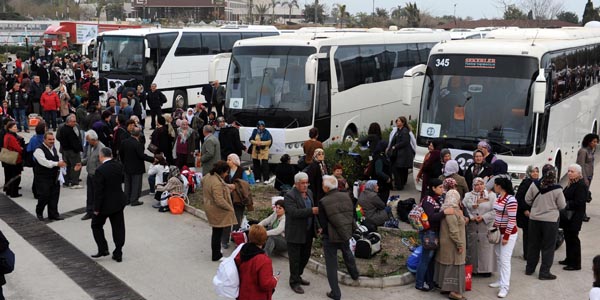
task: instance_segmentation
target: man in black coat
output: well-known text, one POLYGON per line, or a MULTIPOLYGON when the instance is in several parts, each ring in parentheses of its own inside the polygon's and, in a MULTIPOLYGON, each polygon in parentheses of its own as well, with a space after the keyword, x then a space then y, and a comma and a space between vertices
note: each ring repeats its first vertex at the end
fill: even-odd
POLYGON ((141 194, 142 181, 142 177, 145 172, 145 166, 144 161, 153 162, 154 158, 145 154, 144 153, 144 148, 142 144, 139 140, 141 135, 141 130, 138 128, 134 128, 131 132, 131 138, 124 140, 121 145, 119 152, 120 158, 124 165, 125 181, 125 193, 128 198, 127 204, 131 204, 131 206, 136 206, 144 203, 138 200, 141 194))
POLYGON ((222 124, 219 124, 220 127, 219 140, 221 147, 221 159, 226 161, 229 154, 234 153, 241 157, 242 152, 245 148, 244 144, 241 141, 238 126, 235 125, 235 121, 233 124, 226 124, 223 120, 222 124))
POLYGON ((39 76, 34 76, 33 81, 30 86, 29 91, 29 99, 33 108, 33 113, 35 113, 39 115, 42 115, 42 111, 40 108, 40 99, 45 89, 44 85, 41 83, 40 78, 39 76))
POLYGON ((80 170, 75 170, 75 166, 81 162, 81 153, 83 149, 82 143, 83 139, 82 135, 77 124, 76 115, 70 114, 66 120, 66 124, 61 127, 58 132, 58 139, 60 143, 63 158, 67 164, 67 174, 65 178, 65 186, 68 186, 73 189, 82 189, 83 187, 79 184, 80 170))
POLYGON ((161 110, 162 105, 167 102, 166 96, 162 92, 157 90, 157 86, 156 83, 152 83, 150 88, 150 92, 148 92, 147 97, 147 103, 150 110, 151 120, 151 128, 153 131, 156 127, 156 123, 157 117, 161 115, 162 111, 161 110))
POLYGON ((115 244, 115 249, 113 252, 112 259, 118 262, 122 262, 122 248, 125 242, 125 226, 123 210, 126 204, 126 196, 121 187, 121 183, 123 180, 123 166, 118 162, 112 159, 112 152, 110 148, 107 147, 100 149, 99 159, 101 164, 96 170, 94 177, 94 187, 95 195, 93 205, 94 213, 91 224, 94 239, 98 248, 98 253, 91 256, 97 258, 109 255, 108 245, 104 235, 103 227, 107 218, 110 219, 112 230, 113 240, 115 244))
POLYGON ((310 257, 313 239, 318 223, 316 216, 319 210, 318 207, 314 207, 312 192, 308 189, 308 175, 303 172, 299 172, 294 177, 294 187, 284 197, 286 221, 285 228, 285 234, 288 250, 290 273, 289 284, 293 291, 302 295, 304 291, 301 285, 308 285, 311 283, 301 278, 304 269, 310 257))

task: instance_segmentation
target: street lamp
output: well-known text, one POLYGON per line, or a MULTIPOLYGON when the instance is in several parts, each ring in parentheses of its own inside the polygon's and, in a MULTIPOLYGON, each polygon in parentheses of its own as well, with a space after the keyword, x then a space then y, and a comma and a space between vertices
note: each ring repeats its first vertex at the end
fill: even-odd
POLYGON ((453 15, 455 28, 457 26, 456 15, 456 7, 457 5, 458 4, 454 3, 454 13, 453 15))
POLYGON ((373 0, 372 3, 373 3, 372 6, 372 15, 375 16, 375 0, 373 0))

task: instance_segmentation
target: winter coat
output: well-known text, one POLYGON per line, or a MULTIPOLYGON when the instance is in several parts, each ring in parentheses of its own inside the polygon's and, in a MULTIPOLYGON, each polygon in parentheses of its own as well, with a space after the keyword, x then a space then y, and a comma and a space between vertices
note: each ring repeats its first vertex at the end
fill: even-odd
POLYGON ((261 134, 258 129, 254 129, 250 137, 250 139, 252 150, 251 155, 252 159, 265 160, 269 160, 269 150, 272 144, 272 139, 271 135, 269 131, 265 129, 261 134), (262 145, 257 145, 258 142, 262 145), (252 143, 253 140, 256 143, 252 143))
POLYGON ((464 173, 464 178, 468 187, 468 190, 473 190, 473 179, 479 177, 485 180, 487 179, 484 177, 488 177, 488 179, 493 176, 492 166, 486 162, 485 161, 481 164, 483 165, 477 174, 473 174, 475 163, 470 164, 467 168, 464 173))
POLYGON ((353 230, 355 225, 354 220, 354 214, 355 212, 352 200, 348 193, 344 193, 335 189, 328 192, 319 202, 319 220, 323 230, 323 234, 333 243, 346 243, 352 236, 353 230))
POLYGON ((365 219, 371 223, 377 226, 381 226, 391 217, 385 210, 386 205, 374 191, 366 190, 359 195, 358 203, 362 208, 365 215, 365 219))
POLYGON ((61 106, 60 104, 60 100, 58 96, 55 92, 51 92, 49 93, 45 92, 41 95, 40 102, 40 103, 43 109, 43 111, 55 111, 59 110, 61 106))
POLYGON ((151 92, 153 91, 149 91, 147 95, 147 104, 150 109, 159 109, 161 108, 163 104, 167 102, 166 96, 161 92, 157 90, 158 91, 151 92))
POLYGON ((562 188, 558 185, 554 185, 541 190, 537 183, 533 183, 529 188, 526 194, 525 200, 527 204, 531 206, 529 219, 532 220, 544 222, 557 222, 559 218, 559 210, 566 208, 566 203, 562 188))
POLYGON ((466 242, 465 221, 462 216, 454 215, 448 215, 440 222, 439 243, 439 248, 436 255, 436 261, 441 264, 446 265, 464 265, 466 261, 466 242), (462 254, 457 251, 458 247, 463 249, 462 254))
POLYGON ((469 191, 469 189, 467 184, 465 178, 461 176, 456 173, 453 174, 449 176, 446 176, 442 175, 438 178, 443 181, 447 178, 453 178, 456 182, 456 189, 459 193, 462 200, 465 196, 469 191))
POLYGON ((489 227, 493 226, 495 217, 495 213, 493 206, 496 200, 496 193, 484 191, 484 195, 489 201, 480 203, 477 208, 473 208, 473 204, 477 203, 478 194, 474 192, 467 193, 462 202, 465 208, 465 215, 471 219, 466 228, 467 240, 466 256, 467 264, 473 264, 473 273, 487 273, 495 271, 496 257, 494 251, 494 244, 489 243, 487 236, 487 232, 489 227), (473 219, 478 216, 482 216, 482 222, 478 223, 473 219))
POLYGON ((410 142, 410 136, 408 127, 404 127, 396 132, 392 139, 390 150, 393 155, 388 155, 391 157, 395 156, 394 160, 390 159, 392 164, 395 168, 408 168, 412 167, 414 155, 410 142))
POLYGON ((271 300, 278 280, 273 275, 272 261, 261 248, 252 243, 247 243, 242 246, 240 253, 234 259, 237 266, 240 280, 239 293, 237 300, 271 300))
POLYGON ((519 228, 528 229, 529 217, 525 216, 524 211, 531 211, 531 206, 525 202, 525 196, 529 188, 534 181, 530 178, 525 178, 519 186, 515 196, 518 202, 517 216, 516 217, 517 225, 519 228))
MULTIPOLYGON (((233 204, 237 206, 245 206, 249 212, 254 210, 253 205, 253 200, 252 195, 249 184, 247 181, 240 179, 236 179, 232 182, 235 186, 235 190, 231 193, 232 197, 233 204), (246 203, 244 205, 243 200, 246 199, 246 203)), ((242 170, 240 167, 238 170, 242 170)))
POLYGON ((209 223, 211 227, 220 228, 228 227, 237 224, 237 220, 235 216, 233 204, 231 198, 230 191, 223 179, 217 174, 206 174, 202 179, 202 185, 204 201, 204 209, 209 223))
POLYGON ((66 92, 62 92, 60 95, 60 116, 64 116, 62 117, 69 115, 70 111, 69 110, 69 102, 71 99, 70 95, 66 92))
POLYGON ((586 201, 588 197, 588 188, 583 179, 581 179, 576 182, 569 184, 563 191, 565 198, 567 204, 566 209, 574 212, 571 220, 564 220, 561 218, 560 222, 560 226, 566 231, 572 231, 577 232, 581 230, 583 220, 585 216, 586 212, 586 201))

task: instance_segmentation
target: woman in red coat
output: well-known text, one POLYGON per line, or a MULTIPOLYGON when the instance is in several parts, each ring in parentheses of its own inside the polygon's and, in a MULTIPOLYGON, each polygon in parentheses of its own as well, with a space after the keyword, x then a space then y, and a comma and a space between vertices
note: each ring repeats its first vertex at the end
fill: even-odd
POLYGON ((9 150, 18 152, 17 164, 13 165, 2 163, 5 175, 5 182, 4 189, 7 195, 12 198, 23 196, 17 192, 20 184, 21 178, 20 176, 23 169, 22 159, 23 149, 22 138, 17 135, 18 129, 14 121, 9 121, 6 126, 6 133, 3 140, 3 147, 9 150))
POLYGON ((262 249, 267 239, 267 232, 263 226, 255 224, 250 227, 248 234, 248 238, 249 242, 243 245, 240 253, 236 256, 235 261, 238 268, 240 280, 240 284, 238 300, 271 300, 276 286, 279 279, 279 275, 274 275, 271 260, 262 249))

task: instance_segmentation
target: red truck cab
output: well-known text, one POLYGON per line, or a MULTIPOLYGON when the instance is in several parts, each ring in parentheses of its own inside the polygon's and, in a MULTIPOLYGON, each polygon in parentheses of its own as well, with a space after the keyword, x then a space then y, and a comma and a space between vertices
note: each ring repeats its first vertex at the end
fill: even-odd
POLYGON ((54 51, 61 51, 68 50, 77 45, 81 45, 87 41, 96 37, 98 33, 106 31, 113 30, 136 28, 141 28, 141 25, 108 24, 84 22, 60 22, 60 24, 49 26, 44 33, 44 45, 46 48, 50 48, 54 51))

